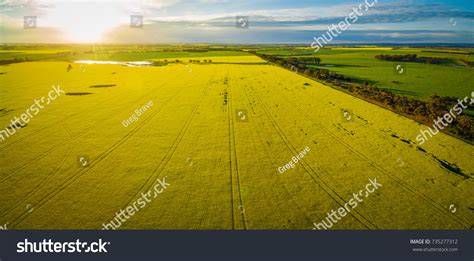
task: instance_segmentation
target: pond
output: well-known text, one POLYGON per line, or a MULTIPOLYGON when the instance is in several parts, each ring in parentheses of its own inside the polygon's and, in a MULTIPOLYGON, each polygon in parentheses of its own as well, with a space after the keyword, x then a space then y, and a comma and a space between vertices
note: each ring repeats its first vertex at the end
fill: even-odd
POLYGON ((73 63, 82 64, 106 64, 121 65, 131 67, 136 67, 151 66, 153 62, 145 61, 126 62, 112 61, 107 61, 87 60, 78 60, 80 61, 76 61, 73 63))

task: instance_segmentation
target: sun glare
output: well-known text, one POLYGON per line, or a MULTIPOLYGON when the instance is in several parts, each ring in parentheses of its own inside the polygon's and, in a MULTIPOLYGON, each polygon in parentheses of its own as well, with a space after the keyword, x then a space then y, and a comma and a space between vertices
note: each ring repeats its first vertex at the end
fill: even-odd
POLYGON ((120 12, 118 6, 114 5, 113 2, 90 2, 87 4, 82 3, 82 4, 72 2, 64 3, 57 3, 52 12, 48 14, 48 21, 50 25, 60 29, 65 33, 65 40, 80 43, 86 43, 101 42, 105 33, 118 26, 122 23, 126 22, 127 15, 120 12))

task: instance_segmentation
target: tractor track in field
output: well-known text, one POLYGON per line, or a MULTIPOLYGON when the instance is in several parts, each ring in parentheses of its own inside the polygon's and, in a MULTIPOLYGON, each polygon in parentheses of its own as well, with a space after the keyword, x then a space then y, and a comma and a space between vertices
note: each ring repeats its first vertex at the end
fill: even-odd
POLYGON ((49 176, 45 179, 39 184, 31 191, 29 193, 22 197, 23 198, 19 201, 12 207, 8 210, 2 213, 0 217, 1 218, 2 218, 9 214, 9 213, 23 204, 24 205, 31 196, 36 192, 42 188, 60 171, 62 166, 64 166, 65 163, 67 159, 70 155, 72 151, 73 150, 68 150, 68 151, 63 157, 60 164, 47 175, 49 176))
POLYGON ((451 215, 446 209, 430 198, 424 194, 403 181, 399 178, 392 174, 377 163, 361 152, 351 146, 346 142, 341 139, 335 134, 329 130, 324 126, 315 122, 303 111, 299 105, 291 103, 292 105, 301 109, 300 111, 302 115, 316 126, 321 128, 335 140, 339 143, 345 147, 355 155, 366 162, 375 169, 379 172, 384 174, 392 180, 398 184, 407 191, 410 192, 419 197, 424 201, 432 206, 442 214, 446 217, 448 217, 468 229, 470 228, 469 222, 455 215, 451 215))
MULTIPOLYGON (((346 200, 336 192, 336 190, 326 183, 314 169, 308 164, 303 157, 300 161, 308 174, 316 184, 324 190, 336 203, 342 207, 344 207, 346 200)), ((258 93, 254 91, 254 95, 261 104, 267 118, 269 119, 275 130, 279 135, 282 140, 293 155, 298 155, 298 150, 291 144, 289 140, 275 121, 271 116, 268 108, 262 100, 258 93)), ((361 224, 368 229, 377 229, 378 227, 369 220, 355 209, 349 213, 356 220, 361 224)))
POLYGON ((67 142, 66 141, 56 146, 52 147, 45 152, 39 155, 32 160, 16 169, 10 173, 8 174, 0 180, 0 184, 1 184, 6 181, 15 174, 24 169, 28 167, 34 163, 44 158, 48 155, 54 151, 58 150, 61 147, 65 145, 66 145, 67 142))
POLYGON ((133 201, 137 198, 140 193, 150 191, 153 186, 156 182, 156 180, 164 170, 175 153, 180 144, 188 130, 191 124, 202 101, 206 95, 208 90, 212 84, 206 84, 206 87, 204 87, 199 97, 190 114, 186 120, 185 123, 179 132, 173 143, 164 156, 143 185, 139 189, 131 199, 121 208, 123 209, 131 205, 133 201))
MULTIPOLYGON (((64 123, 64 119, 60 119, 62 120, 58 120, 54 123, 49 126, 47 126, 43 127, 32 134, 18 138, 18 139, 5 144, 4 146, 0 147, 0 150, 3 150, 11 146, 26 140, 32 139, 41 134, 42 134, 42 131, 61 124, 64 123)), ((73 117, 79 115, 92 113, 94 110, 95 106, 90 106, 91 110, 86 110, 72 114, 73 115, 68 115, 68 117, 73 117)), ((117 94, 107 100, 111 100, 116 97, 120 96, 120 94, 117 94)), ((96 105, 98 104, 100 103, 96 103, 96 105)))
MULTIPOLYGON (((166 108, 166 106, 180 94, 186 87, 182 87, 179 91, 164 103, 161 109, 156 111, 143 120, 142 124, 138 125, 117 142, 102 153, 95 159, 92 162, 87 168, 84 168, 75 174, 64 182, 56 189, 38 201, 38 203, 34 204, 36 209, 42 206, 46 203, 52 198, 64 190, 85 174, 95 166, 105 159, 111 153, 127 141, 136 133, 142 128, 153 118, 166 108)), ((11 221, 11 226, 13 227, 18 224, 22 221, 28 216, 24 213, 12 222, 11 221)), ((188 83, 192 81, 190 80, 188 83)))
MULTIPOLYGON (((261 131, 256 128, 255 124, 252 124, 253 128, 257 134, 260 140, 262 141, 263 147, 267 156, 267 159, 270 159, 273 165, 277 165, 277 163, 272 159, 274 158, 270 156, 273 155, 270 153, 265 145, 265 139, 263 139, 260 133, 260 132, 261 131)), ((295 207, 301 212, 299 213, 305 213, 293 199, 293 195, 287 190, 286 189, 288 200, 293 202, 295 207)), ((252 101, 249 96, 247 91, 245 91, 245 95, 247 99, 247 100, 251 106, 252 110, 254 110, 253 106, 252 101)), ((286 219, 278 212, 275 213, 275 215, 278 215, 282 220, 286 219)), ((307 216, 306 219, 310 222, 312 222, 307 216)), ((302 189, 302 187, 301 187, 298 182, 298 187, 302 189)), ((256 115, 255 111, 253 111, 255 116, 256 115)))
MULTIPOLYGON (((30 139, 35 137, 40 134, 44 130, 52 127, 53 126, 59 125, 65 121, 62 119, 57 121, 53 124, 51 126, 47 126, 42 128, 38 130, 34 133, 30 135, 26 136, 23 137, 8 143, 1 147, 0 146, 0 150, 2 150, 26 139, 30 139)), ((96 106, 89 106, 90 110, 83 110, 80 112, 75 113, 67 116, 70 118, 79 115, 85 115, 93 113, 96 109, 95 110, 96 106)), ((119 92, 114 92, 113 97, 109 97, 106 101, 111 101, 118 97, 123 95, 123 93, 119 92)), ((163 86, 169 82, 165 82, 151 91, 150 91, 143 95, 139 98, 137 100, 141 99, 142 97, 146 97, 148 94, 153 93, 154 90, 163 86)), ((87 131, 77 136, 76 138, 82 136, 91 131, 87 131)), ((100 102, 95 104, 102 104, 105 102, 100 102)), ((110 120, 114 118, 109 118, 110 120)), ((59 144, 59 146, 61 145, 63 144, 59 144)))
MULTIPOLYGON (((471 225, 468 221, 458 216, 454 215, 448 211, 446 207, 444 207, 421 192, 411 186, 399 178, 394 175, 364 154, 350 145, 335 134, 326 127, 320 123, 314 121, 298 103, 289 102, 293 107, 298 108, 300 113, 315 126, 321 128, 335 140, 339 143, 345 147, 355 155, 366 162, 375 169, 379 172, 384 174, 392 180, 403 187, 406 191, 410 192, 417 196, 427 203, 434 207, 440 214, 453 220, 457 223, 463 226, 467 229, 469 229, 471 225)), ((381 133, 376 132, 380 137, 381 133)))
MULTIPOLYGON (((92 129, 87 130, 73 138, 69 139, 66 140, 52 147, 45 152, 29 161, 30 162, 22 163, 20 167, 16 169, 12 172, 4 177, 0 180, 0 184, 7 180, 8 180, 9 177, 22 170, 34 163, 44 158, 59 148, 63 146, 68 144, 70 141, 74 142, 79 138, 93 131, 94 129, 90 128, 92 129)), ((110 117, 106 121, 101 123, 103 125, 108 122, 113 120, 115 118, 110 117)), ((152 91, 151 91, 141 97, 146 97, 147 95, 148 94, 154 92, 152 91)), ((26 137, 21 139, 29 138, 31 137, 29 136, 26 137)), ((74 114, 74 115, 81 114, 83 112, 79 113, 74 114)), ((50 127, 46 127, 42 129, 41 130, 49 128, 50 127)), ((161 86, 165 85, 167 83, 163 83, 161 86)), ((37 135, 37 133, 36 133, 31 136, 33 136, 37 135)), ((15 141, 15 143, 17 142, 19 141, 15 141)), ((57 121, 60 122, 62 121, 57 121)))
MULTIPOLYGON (((44 127, 38 130, 34 133, 23 137, 8 143, 1 147, 0 146, 0 150, 2 150, 13 145, 22 141, 34 138, 38 135, 44 130, 61 124, 62 123, 64 123, 64 119, 62 119, 57 121, 53 124, 49 126, 44 127)), ((89 106, 90 109, 81 111, 67 116, 71 118, 78 115, 85 115, 93 113, 95 110, 96 106, 89 106)), ((111 101, 120 96, 124 94, 120 92, 114 92, 113 96, 108 98, 107 101, 111 101)), ((96 105, 101 104, 103 104, 103 102, 99 103, 96 103, 96 105)), ((83 135, 82 134, 78 136, 78 137, 83 135)), ((58 144, 61 145, 63 144, 58 144)))
MULTIPOLYGON (((74 142, 79 138, 95 130, 96 129, 90 128, 92 129, 87 130, 73 138, 65 140, 57 145, 53 146, 45 152, 39 155, 28 162, 20 164, 22 165, 10 173, 0 179, 0 184, 1 184, 7 180, 12 176, 22 170, 26 168, 40 160, 46 157, 53 152, 58 149, 70 143, 71 141, 74 142)), ((147 96, 148 94, 153 93, 155 89, 163 86, 169 82, 166 82, 162 84, 146 94, 142 95, 139 99, 140 99, 147 96)), ((100 123, 103 125, 108 122, 111 121, 116 118, 110 117, 107 121, 100 123)), ((75 115, 82 114, 86 114, 90 112, 88 111, 84 112, 82 112, 74 114, 75 115)), ((24 139, 28 137, 29 138, 31 137, 29 136, 22 138, 24 139)), ((37 135, 37 133, 36 133, 31 136, 33 136, 37 135)), ((44 127, 46 128, 40 129, 42 130, 47 128, 49 127, 44 127)), ((1 151, 4 148, 0 148, 1 151)), ((18 142, 20 141, 16 141, 14 143, 18 142)), ((3 146, 6 147, 8 146, 3 146)))
POLYGON ((228 102, 227 106, 228 112, 228 119, 229 141, 229 164, 230 172, 231 198, 232 220, 232 229, 235 230, 235 221, 234 191, 233 187, 234 173, 236 177, 238 195, 240 204, 238 208, 241 215, 244 230, 248 229, 246 226, 245 213, 239 209, 243 206, 243 204, 239 173, 237 152, 236 148, 235 127, 234 111, 232 102, 233 98, 232 93, 232 86, 229 80, 228 89, 228 102), (234 160, 231 159, 234 158, 234 160))
MULTIPOLYGON (((453 220, 457 223, 463 226, 468 230, 471 226, 468 221, 447 211, 445 207, 441 206, 441 205, 424 194, 403 181, 399 178, 392 174, 377 163, 361 152, 356 149, 340 138, 326 127, 320 123, 314 121, 298 103, 289 102, 293 107, 297 108, 300 113, 315 126, 316 126, 323 130, 339 143, 345 147, 355 155, 366 162, 375 169, 379 172, 384 174, 392 180, 398 184, 407 191, 410 192, 419 197, 424 201, 432 206, 440 213, 444 216, 449 218, 453 220)), ((377 131, 376 134, 382 136, 377 131)))
MULTIPOLYGON (((342 140, 336 140, 342 144, 353 153, 360 158, 364 160, 377 170, 382 173, 389 177, 390 179, 398 184, 407 191, 412 193, 420 198, 427 203, 435 208, 440 214, 453 220, 457 223, 463 226, 467 229, 471 228, 470 227, 469 222, 458 216, 454 215, 445 208, 435 201, 421 192, 411 186, 399 178, 392 174, 377 163, 369 158, 365 155, 356 149, 352 147, 342 140)), ((335 134, 328 130, 323 126, 319 126, 335 139, 337 139, 335 134)))
MULTIPOLYGON (((386 141, 390 142, 393 137, 388 136, 385 134, 380 133, 385 131, 384 130, 378 129, 372 126, 373 124, 366 123, 363 127, 371 130, 380 138, 386 141)), ((423 156, 432 162, 439 166, 440 169, 447 173, 452 174, 453 172, 441 166, 439 160, 432 156, 434 155, 429 155, 433 153, 424 153, 423 156)), ((411 146, 415 145, 417 148, 418 146, 410 140, 409 141, 409 145, 411 146)), ((293 91, 292 93, 290 90, 286 90, 288 93, 293 94, 293 98, 296 98, 293 91)), ((405 168, 401 170, 401 171, 407 174, 411 174, 407 172, 406 168, 405 168)), ((358 114, 352 113, 355 116, 360 119, 363 119, 358 114)), ((401 117, 411 120, 411 119, 406 117, 402 115, 398 115, 401 117)), ((453 136, 448 133, 444 133, 447 135, 451 136, 453 136)), ((388 110, 391 112, 396 114, 395 112, 388 110)), ((368 102, 366 101, 362 99, 361 101, 368 102)), ((382 109, 386 110, 385 108, 381 107, 382 109)), ((354 97, 358 99, 360 98, 356 97, 354 97)), ((375 106, 379 106, 377 105, 375 104, 375 106)), ((333 124, 335 127, 337 126, 333 124)), ((397 133, 392 133, 395 134, 397 133)))

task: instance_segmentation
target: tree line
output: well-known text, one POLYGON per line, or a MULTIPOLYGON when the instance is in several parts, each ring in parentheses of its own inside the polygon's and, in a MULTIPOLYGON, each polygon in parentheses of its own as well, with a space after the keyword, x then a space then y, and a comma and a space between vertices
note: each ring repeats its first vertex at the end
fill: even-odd
POLYGON ((440 64, 443 62, 448 62, 452 59, 433 57, 418 57, 417 54, 396 55, 391 55, 381 54, 375 56, 376 59, 385 61, 406 62, 413 62, 431 64, 440 64))

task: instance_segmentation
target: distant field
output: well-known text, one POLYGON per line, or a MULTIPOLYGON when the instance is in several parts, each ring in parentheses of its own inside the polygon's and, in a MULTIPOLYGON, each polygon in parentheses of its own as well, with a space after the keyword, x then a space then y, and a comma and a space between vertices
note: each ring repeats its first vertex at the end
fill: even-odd
POLYGON ((306 57, 311 54, 322 59, 321 66, 314 67, 327 69, 353 78, 375 84, 375 86, 406 96, 418 99, 425 100, 436 93, 441 96, 449 96, 463 98, 467 96, 471 93, 474 80, 474 69, 467 67, 458 60, 463 59, 472 62, 474 61, 474 55, 465 53, 473 50, 468 49, 463 51, 406 48, 390 50, 392 48, 334 48, 332 49, 323 49, 316 54, 311 49, 301 50, 269 50, 261 51, 261 53, 274 55, 302 57, 306 57), (446 58, 453 59, 452 63, 437 65, 432 65, 417 63, 406 63, 381 61, 374 58, 379 54, 388 54, 392 55, 411 54, 417 54, 418 56, 446 58), (398 74, 395 69, 398 64, 402 64, 405 68, 404 74, 398 74))
POLYGON ((112 48, 98 48, 83 52, 77 52, 79 50, 7 50, 0 51, 0 60, 19 58, 39 59, 58 60, 63 61, 86 60, 120 61, 144 61, 148 60, 173 58, 177 59, 182 58, 207 57, 218 57, 223 56, 227 57, 232 56, 248 56, 248 53, 239 51, 217 51, 201 52, 179 51, 148 51, 137 49, 139 50, 128 51, 120 49, 121 50, 115 50, 112 48), (51 56, 55 54, 59 55, 65 52, 76 52, 70 55, 59 57, 51 56))
POLYGON ((81 59, 109 60, 116 61, 139 61, 153 59, 161 59, 172 58, 177 59, 184 58, 207 57, 235 56, 244 56, 249 54, 242 52, 220 51, 211 51, 209 52, 127 52, 121 52, 110 54, 84 55, 80 55, 81 59))
MULTIPOLYGON (((73 65, 68 73, 68 62, 54 60, 16 63, 0 67, 0 126, 5 127, 12 118, 22 113, 38 98, 47 94, 53 84, 58 84, 68 93, 50 104, 16 134, 0 144, 0 224, 8 223, 10 229, 97 229, 114 218, 116 212, 129 205, 142 193, 154 186, 156 178, 165 178, 171 186, 155 200, 125 223, 120 229, 313 229, 313 222, 321 222, 329 211, 340 207, 375 177, 382 187, 336 224, 333 229, 472 229, 474 224, 474 175, 474 146, 440 132, 419 148, 414 142, 423 125, 329 87, 241 52, 216 51, 205 53, 131 53, 99 54, 99 60, 115 59, 120 61, 180 59, 185 62, 163 66, 131 67, 116 65, 73 65), (122 124, 136 109, 153 100, 154 106, 126 128, 122 124), (277 170, 308 146, 310 152, 293 168, 282 174, 277 170), (212 59, 214 63, 196 64, 187 62, 189 56, 212 59), (91 165, 83 169, 77 160, 84 155, 91 165), (464 176, 460 174, 445 166, 457 166, 464 176), (456 205, 456 214, 450 211, 450 205, 456 205), (343 111, 352 113, 349 121, 343 111)), ((389 82, 396 79, 401 82, 396 88, 416 97, 424 97, 433 91, 442 91, 448 95, 466 95, 470 93, 472 78, 462 81, 472 70, 447 66, 409 65, 407 75, 399 78, 393 74, 391 64, 373 59, 379 51, 352 51, 340 50, 333 54, 329 51, 319 54, 325 64, 335 65, 331 69, 390 86, 389 82), (451 82, 450 88, 440 86, 451 82), (457 78, 459 85, 452 83, 457 78)))

